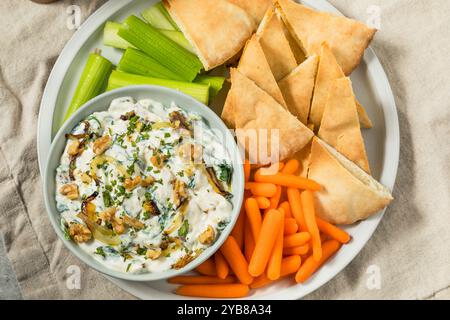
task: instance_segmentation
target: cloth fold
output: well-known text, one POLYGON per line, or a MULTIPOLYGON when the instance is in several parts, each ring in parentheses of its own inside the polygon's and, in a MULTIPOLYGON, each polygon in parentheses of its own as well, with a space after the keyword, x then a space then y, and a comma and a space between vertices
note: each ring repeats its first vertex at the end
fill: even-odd
MULTIPOLYGON (((311 299, 382 299, 386 298, 437 299, 449 297, 450 273, 450 182, 450 145, 444 141, 450 135, 450 92, 447 87, 450 64, 448 33, 450 22, 447 16, 450 6, 448 0, 434 0, 432 5, 426 0, 329 0, 348 16, 364 21, 373 19, 373 14, 380 13, 381 27, 372 45, 386 70, 396 97, 401 127, 401 161, 394 195, 396 199, 390 207, 373 237, 353 262, 329 283, 306 298, 311 299)), ((2 0, 0 4, 0 27, 4 32, 0 55, 0 188, 0 233, 4 239, 6 250, 14 270, 24 298, 43 299, 129 299, 133 297, 84 264, 71 254, 58 239, 48 220, 43 201, 41 180, 37 164, 36 137, 37 120, 42 93, 54 62, 74 31, 67 28, 68 6, 79 5, 83 20, 106 1, 65 0, 48 5, 39 5, 29 1, 2 0), (80 290, 72 280, 74 270, 80 274, 80 290)))

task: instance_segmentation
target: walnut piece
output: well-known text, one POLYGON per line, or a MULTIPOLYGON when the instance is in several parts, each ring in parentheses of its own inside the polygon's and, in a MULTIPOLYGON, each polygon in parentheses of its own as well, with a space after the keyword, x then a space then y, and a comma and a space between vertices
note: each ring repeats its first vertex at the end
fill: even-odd
POLYGON ((126 190, 131 191, 133 190, 141 184, 142 180, 141 176, 137 176, 137 177, 133 179, 129 178, 126 178, 124 182, 124 186, 126 190))
POLYGON ((96 155, 100 155, 102 154, 112 145, 112 141, 110 136, 108 135, 105 136, 100 138, 95 141, 93 145, 93 150, 96 155))
POLYGON ((182 181, 177 179, 175 182, 174 189, 174 203, 176 207, 178 207, 188 198, 186 184, 182 181))
POLYGON ((69 234, 72 239, 76 242, 79 243, 83 243, 88 241, 92 238, 92 234, 88 227, 78 223, 72 223, 69 227, 69 234))
POLYGON ((209 225, 205 231, 198 237, 198 239, 201 244, 208 245, 212 244, 215 239, 215 233, 213 228, 209 225))
POLYGON ((67 184, 63 186, 62 186, 60 190, 60 193, 65 196, 69 199, 71 200, 75 200, 79 198, 79 194, 78 187, 76 184, 67 184))
POLYGON ((80 142, 78 140, 74 140, 69 146, 67 151, 69 155, 70 156, 72 157, 77 156, 80 152, 80 142))
POLYGON ((86 184, 90 184, 91 183, 92 179, 89 175, 90 174, 84 173, 82 173, 80 177, 81 181, 86 184))
POLYGON ((122 219, 123 223, 136 229, 142 229, 146 226, 143 223, 135 218, 129 217, 128 215, 124 215, 122 219))
POLYGON ((143 187, 147 187, 151 185, 156 181, 154 177, 150 176, 145 177, 142 181, 141 184, 143 187))
POLYGON ((149 259, 154 260, 158 259, 161 256, 162 250, 159 248, 152 249, 154 248, 150 249, 148 249, 146 253, 146 257, 149 259))

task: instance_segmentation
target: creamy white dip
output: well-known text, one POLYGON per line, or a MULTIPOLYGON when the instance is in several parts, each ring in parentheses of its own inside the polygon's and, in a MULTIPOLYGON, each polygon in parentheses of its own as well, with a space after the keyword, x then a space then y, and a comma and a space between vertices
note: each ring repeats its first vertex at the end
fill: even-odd
POLYGON ((67 238, 78 243, 81 248, 109 268, 120 271, 133 273, 165 271, 172 268, 179 269, 196 258, 203 250, 213 244, 223 229, 230 221, 232 210, 230 187, 233 170, 230 156, 222 143, 199 115, 185 112, 174 104, 167 106, 152 100, 142 100, 136 103, 130 96, 113 100, 108 111, 94 113, 76 127, 68 137, 67 145, 56 173, 56 196, 57 208, 61 215, 61 225, 67 238), (202 135, 193 134, 195 128, 201 128, 202 135))

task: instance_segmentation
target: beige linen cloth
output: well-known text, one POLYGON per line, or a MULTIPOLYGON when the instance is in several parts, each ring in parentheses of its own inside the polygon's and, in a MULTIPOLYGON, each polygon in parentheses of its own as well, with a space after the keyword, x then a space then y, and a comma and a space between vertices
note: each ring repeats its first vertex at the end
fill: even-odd
MULTIPOLYGON (((449 0, 330 0, 346 15, 365 21, 369 7, 375 5, 381 9, 381 29, 372 44, 387 72, 396 98, 401 128, 401 158, 397 182, 394 193, 396 200, 390 207, 375 234, 355 260, 333 280, 308 297, 316 299, 415 299, 450 298, 450 142, 450 76, 450 20, 448 16, 450 4, 449 0), (371 282, 379 272, 381 282, 378 287, 371 282)), ((25 298, 42 299, 131 299, 131 296, 85 265, 66 250, 53 231, 44 208, 36 149, 36 126, 42 92, 54 62, 73 32, 66 27, 68 5, 79 5, 84 19, 105 1, 62 1, 49 5, 38 5, 26 0, 1 0, 0 5, 0 29, 2 33, 0 55, 0 231, 4 238, 6 249, 25 298), (81 267, 81 289, 70 290, 66 284, 68 277, 67 268, 72 265, 81 267)))

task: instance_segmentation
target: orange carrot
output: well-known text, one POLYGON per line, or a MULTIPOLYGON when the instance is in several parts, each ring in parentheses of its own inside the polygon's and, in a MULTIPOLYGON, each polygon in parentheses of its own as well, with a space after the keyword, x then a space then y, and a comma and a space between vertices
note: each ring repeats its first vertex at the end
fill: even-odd
POLYGON ((287 190, 287 194, 292 214, 295 219, 296 220, 299 227, 299 230, 303 231, 307 231, 306 223, 304 217, 302 205, 301 200, 301 195, 299 190, 298 189, 288 188, 287 190))
POLYGON ((304 244, 306 245, 296 247, 284 248, 283 250, 283 254, 284 256, 299 255, 304 255, 308 253, 310 248, 308 244, 304 244))
POLYGON ((273 175, 263 175, 260 168, 255 174, 255 181, 258 183, 270 183, 278 185, 285 187, 294 188, 305 190, 317 191, 321 190, 321 185, 314 181, 313 180, 297 176, 282 173, 278 173, 273 175))
POLYGON ((241 210, 235 225, 231 233, 231 234, 236 240, 241 250, 243 249, 244 235, 244 230, 246 214, 244 205, 243 207, 242 205, 241 210))
POLYGON ((211 298, 239 298, 247 296, 249 292, 249 288, 248 285, 240 284, 213 284, 209 285, 187 285, 181 286, 176 289, 176 294, 184 296, 198 297, 211 298))
POLYGON ((229 236, 222 246, 220 250, 223 255, 228 263, 228 264, 235 274, 241 283, 249 285, 253 281, 253 277, 249 274, 248 269, 248 264, 245 258, 236 241, 233 236, 229 236))
POLYGON ((247 261, 250 262, 255 246, 255 242, 253 237, 251 227, 249 223, 246 223, 245 225, 244 244, 244 253, 247 261))
POLYGON ((322 247, 323 252, 322 257, 318 263, 311 255, 305 262, 304 262, 298 271, 296 275, 295 279, 297 283, 304 283, 313 274, 333 255, 340 249, 341 245, 342 244, 335 240, 331 240, 324 243, 322 247))
POLYGON ((292 218, 291 208, 290 205, 288 201, 285 201, 278 206, 281 207, 284 209, 285 213, 285 218, 292 218))
MULTIPOLYGON (((301 258, 298 256, 292 256, 288 257, 282 259, 281 265, 280 278, 282 278, 295 273, 298 271, 301 265, 301 258)), ((265 286, 274 282, 275 281, 269 280, 264 272, 262 275, 254 279, 253 283, 249 286, 253 289, 257 289, 265 286)))
POLYGON ((281 173, 286 174, 295 174, 298 170, 300 166, 300 165, 299 161, 295 159, 291 159, 286 163, 284 167, 281 171, 281 173))
POLYGON ((260 196, 269 198, 273 197, 276 193, 277 191, 277 187, 275 184, 269 183, 252 183, 250 186, 250 190, 254 197, 255 196, 260 196))
POLYGON ((215 263, 213 259, 211 258, 204 262, 195 269, 196 271, 203 275, 210 276, 215 276, 217 275, 216 270, 215 263))
POLYGON ((266 213, 270 210, 273 209, 277 209, 281 196, 282 191, 282 187, 280 186, 276 186, 277 188, 275 195, 268 200, 270 200, 270 204, 269 208, 266 209, 264 213, 266 213))
POLYGON ((226 279, 229 273, 229 267, 224 257, 220 251, 217 251, 214 256, 215 260, 216 270, 217 276, 221 279, 226 279))
POLYGON ((282 171, 285 166, 285 163, 281 162, 277 162, 279 163, 274 163, 269 166, 260 168, 259 170, 264 173, 267 174, 273 174, 282 171))
POLYGON ((212 276, 176 276, 169 279, 168 278, 168 283, 173 284, 179 284, 183 285, 194 284, 221 284, 234 283, 238 280, 233 276, 229 276, 224 279, 220 279, 220 278, 212 276))
POLYGON ((248 182, 250 178, 251 170, 251 165, 249 160, 247 158, 244 162, 244 170, 245 182, 248 182))
POLYGON ((351 239, 351 237, 348 233, 341 229, 335 226, 316 216, 316 220, 318 227, 320 231, 343 244, 347 244, 351 239))
MULTIPOLYGON (((291 218, 286 218, 284 222, 284 235, 291 235, 297 233, 298 229, 298 225, 295 219, 291 218)), ((285 210, 282 208, 281 207, 279 208, 284 210, 283 211, 285 210)))
POLYGON ((260 233, 262 236, 258 237, 256 241, 255 249, 249 264, 248 270, 251 275, 256 277, 262 274, 266 267, 269 260, 272 249, 276 241, 278 235, 276 231, 280 230, 284 220, 282 214, 277 210, 270 210, 266 215, 263 221, 260 233))
POLYGON ((303 208, 303 211, 307 229, 311 236, 313 252, 313 257, 317 262, 321 260, 322 254, 321 239, 319 230, 316 222, 316 218, 314 204, 314 195, 311 191, 307 190, 301 193, 301 200, 303 208))
POLYGON ((271 202, 268 198, 264 197, 255 197, 256 200, 260 209, 266 209, 270 207, 271 206, 271 202))
MULTIPOLYGON (((271 253, 267 267, 267 277, 271 280, 277 280, 280 276, 281 268, 281 264, 283 256, 283 251, 284 229, 284 223, 281 223, 279 230, 275 233, 277 233, 277 237, 271 253)), ((284 221, 284 209, 281 208, 279 211, 282 217, 282 221, 284 221)), ((277 229, 272 229, 274 233, 277 229)))
POLYGON ((259 235, 262 223, 262 219, 261 215, 257 201, 253 198, 250 198, 246 200, 245 204, 245 208, 247 216, 246 223, 250 224, 251 229, 252 231, 253 239, 257 239, 259 235))
POLYGON ((298 233, 291 235, 286 236, 285 235, 283 244, 284 243, 283 247, 285 248, 289 248, 301 246, 307 243, 311 238, 310 234, 307 232, 300 232, 302 233, 298 233))

